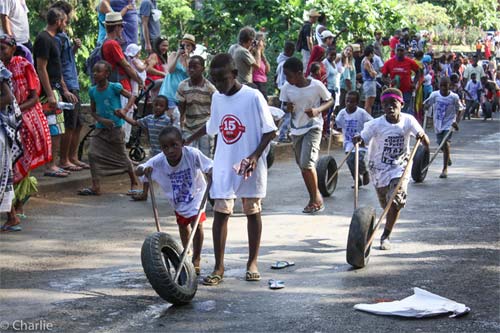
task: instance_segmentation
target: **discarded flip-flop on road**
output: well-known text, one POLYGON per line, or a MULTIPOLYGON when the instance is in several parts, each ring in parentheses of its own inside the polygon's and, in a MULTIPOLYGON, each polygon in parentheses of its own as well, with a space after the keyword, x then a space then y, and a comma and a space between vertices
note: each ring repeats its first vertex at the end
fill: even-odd
POLYGON ((294 266, 295 264, 294 262, 290 261, 278 261, 272 265, 271 266, 272 269, 282 269, 287 267, 294 266))
POLYGON ((285 287, 285 282, 280 280, 278 280, 270 279, 268 282, 270 290, 271 289, 281 289, 285 287))

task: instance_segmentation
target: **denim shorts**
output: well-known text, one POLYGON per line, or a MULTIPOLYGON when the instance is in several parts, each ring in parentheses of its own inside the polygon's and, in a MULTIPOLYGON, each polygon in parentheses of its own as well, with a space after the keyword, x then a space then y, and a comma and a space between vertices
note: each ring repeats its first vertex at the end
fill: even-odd
MULTIPOLYGON (((436 134, 437 142, 440 145, 444 138, 450 130, 444 130, 436 134)), ((450 134, 447 140, 448 142, 452 142, 451 141, 452 134, 450 134)))
POLYGON ((374 80, 370 80, 368 81, 364 81, 363 84, 363 90, 365 97, 376 97, 377 93, 376 81, 374 80))

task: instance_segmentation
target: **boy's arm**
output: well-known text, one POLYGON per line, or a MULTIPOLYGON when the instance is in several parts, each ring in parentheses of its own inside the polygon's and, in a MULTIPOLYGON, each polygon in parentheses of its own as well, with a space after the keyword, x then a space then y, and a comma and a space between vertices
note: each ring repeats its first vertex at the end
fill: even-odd
POLYGON ((316 116, 320 114, 324 111, 327 111, 332 106, 334 102, 332 98, 330 98, 330 99, 322 103, 319 107, 315 108, 309 108, 304 110, 305 113, 311 118, 316 116))
POLYGON ((276 131, 270 131, 272 132, 264 133, 261 138, 260 143, 257 148, 252 154, 247 157, 248 163, 248 165, 245 170, 243 175, 245 179, 249 177, 254 170, 256 169, 258 160, 264 151, 271 141, 276 135, 276 131))
POLYGON ((149 166, 140 165, 136 168, 135 173, 138 177, 144 176, 148 177, 152 174, 153 168, 150 166, 149 166))
POLYGON ((420 139, 424 147, 426 147, 427 151, 429 148, 430 142, 428 136, 424 133, 426 132, 420 132, 416 135, 416 139, 420 139))
POLYGON ((191 144, 194 140, 195 141, 206 134, 207 133, 206 128, 206 126, 202 126, 201 128, 185 140, 184 144, 187 146, 191 144))
POLYGON ((131 94, 132 93, 125 89, 122 89, 120 92, 121 95, 129 99, 128 100, 128 101, 124 108, 124 110, 130 110, 132 107, 135 101, 136 97, 131 94))
POLYGON ((115 110, 115 115, 120 118, 125 120, 128 123, 133 126, 140 126, 140 125, 137 120, 131 118, 126 115, 127 111, 128 110, 117 109, 119 110, 115 110))
POLYGON ((180 115, 180 129, 182 130, 184 127, 185 118, 186 106, 186 102, 179 102, 178 105, 178 107, 180 115))

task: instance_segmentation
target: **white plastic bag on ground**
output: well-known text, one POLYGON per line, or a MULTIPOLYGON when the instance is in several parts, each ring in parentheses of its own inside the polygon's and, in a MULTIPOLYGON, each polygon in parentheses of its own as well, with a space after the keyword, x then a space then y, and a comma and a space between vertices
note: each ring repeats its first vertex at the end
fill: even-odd
POLYGON ((467 306, 437 295, 419 288, 414 288, 414 295, 407 297, 400 301, 384 302, 373 304, 355 304, 354 309, 368 312, 380 315, 391 315, 407 317, 413 317, 420 318, 434 316, 451 312, 453 313, 450 318, 462 315, 467 313, 471 310, 467 306))

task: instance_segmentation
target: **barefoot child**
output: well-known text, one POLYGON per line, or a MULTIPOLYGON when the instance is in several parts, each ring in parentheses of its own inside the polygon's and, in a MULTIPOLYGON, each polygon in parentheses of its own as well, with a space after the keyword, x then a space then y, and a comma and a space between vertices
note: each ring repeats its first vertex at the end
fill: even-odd
MULTIPOLYGON (((153 102, 153 114, 148 115, 138 120, 130 118, 125 110, 119 110, 115 113, 118 117, 123 119, 132 126, 139 126, 147 131, 150 145, 150 158, 162 152, 158 138, 160 131, 166 126, 175 124, 173 116, 168 116, 166 112, 168 108, 168 101, 166 97, 162 95, 158 95, 153 102)), ((146 201, 148 196, 149 186, 147 180, 141 178, 143 185, 143 190, 133 195, 132 198, 135 201, 146 201)))
MULTIPOLYGON (((152 179, 160 185, 168 200, 174 209, 181 239, 184 248, 186 247, 205 191, 207 186, 203 173, 209 173, 212 167, 212 161, 196 148, 184 146, 181 130, 173 126, 167 126, 161 130, 158 136, 159 144, 163 153, 158 154, 137 168, 136 172, 137 176, 151 175, 152 179)), ((200 274, 201 251, 204 237, 202 222, 206 220, 205 207, 202 207, 200 221, 193 242, 193 254, 192 261, 197 275, 200 274)))
MULTIPOLYGON (((101 191, 100 186, 100 177, 107 175, 127 172, 130 178, 131 185, 131 189, 127 194, 131 195, 137 191, 136 189, 138 182, 134 172, 133 166, 125 150, 124 133, 122 128, 124 121, 115 115, 116 110, 121 110, 120 96, 131 97, 131 93, 123 88, 121 84, 116 82, 109 82, 108 78, 111 72, 111 65, 105 61, 98 61, 93 68, 94 77, 96 84, 89 89, 89 94, 91 102, 91 116, 97 121, 96 125, 95 134, 91 137, 89 152, 89 161, 92 179, 92 186, 78 191, 78 195, 100 195, 101 191)), ((131 101, 130 99, 125 109, 129 109, 131 101)))
MULTIPOLYGON (((381 102, 385 115, 366 123, 360 135, 353 138, 353 142, 360 142, 365 145, 369 145, 368 154, 370 178, 375 187, 381 207, 385 208, 404 171, 408 161, 410 136, 415 136, 422 139, 422 144, 428 149, 429 141, 418 121, 411 115, 401 112, 403 105, 403 95, 399 89, 390 88, 381 93, 381 102)), ((384 231, 380 242, 382 250, 390 250, 389 238, 393 228, 399 216, 400 210, 405 206, 407 194, 407 184, 410 177, 406 177, 388 211, 384 231)))
MULTIPOLYGON (((359 93, 356 91, 349 91, 346 95, 346 107, 340 111, 335 120, 336 125, 343 133, 343 144, 345 152, 348 153, 353 148, 352 138, 361 132, 365 123, 373 119, 369 113, 363 109, 357 106, 359 103, 359 93)), ((359 175, 363 178, 358 180, 358 184, 363 185, 367 185, 369 182, 369 176, 364 159, 366 151, 366 147, 359 147, 359 175)), ((355 155, 353 150, 347 161, 347 164, 354 180, 355 174, 355 155)))
POLYGON ((296 162, 301 170, 303 179, 309 194, 309 201, 302 212, 306 214, 313 214, 324 210, 324 206, 322 197, 318 189, 318 183, 315 164, 318 159, 323 126, 323 121, 322 112, 328 110, 333 104, 333 100, 331 94, 324 85, 320 81, 313 79, 304 77, 302 61, 294 57, 287 59, 283 66, 287 82, 284 85, 280 93, 280 101, 287 103, 286 112, 292 112, 291 130, 296 162))
MULTIPOLYGON (((451 78, 445 77, 440 79, 439 86, 439 91, 434 91, 426 101, 424 101, 424 108, 428 108, 433 104, 433 122, 438 144, 440 144, 452 127, 458 130, 458 123, 461 119, 460 114, 460 100, 458 95, 450 91, 451 78)), ((447 178, 447 168, 451 165, 450 150, 450 145, 451 133, 442 148, 443 154, 443 169, 440 178, 447 178)))
POLYGON ((224 256, 227 233, 228 222, 233 210, 235 198, 242 198, 243 204, 243 211, 247 218, 247 227, 249 250, 249 256, 246 266, 245 281, 257 281, 261 279, 257 263, 262 227, 261 210, 261 201, 266 195, 267 180, 266 149, 275 135, 277 129, 268 106, 262 94, 257 90, 241 84, 236 78, 237 72, 233 58, 228 54, 218 54, 213 59, 210 65, 210 75, 218 92, 212 95, 211 114, 207 124, 186 140, 187 145, 206 133, 218 136, 214 158, 213 181, 209 196, 214 199, 214 219, 212 232, 214 245, 215 266, 211 274, 204 278, 203 284, 214 286, 219 284, 223 280, 224 270, 224 256))

